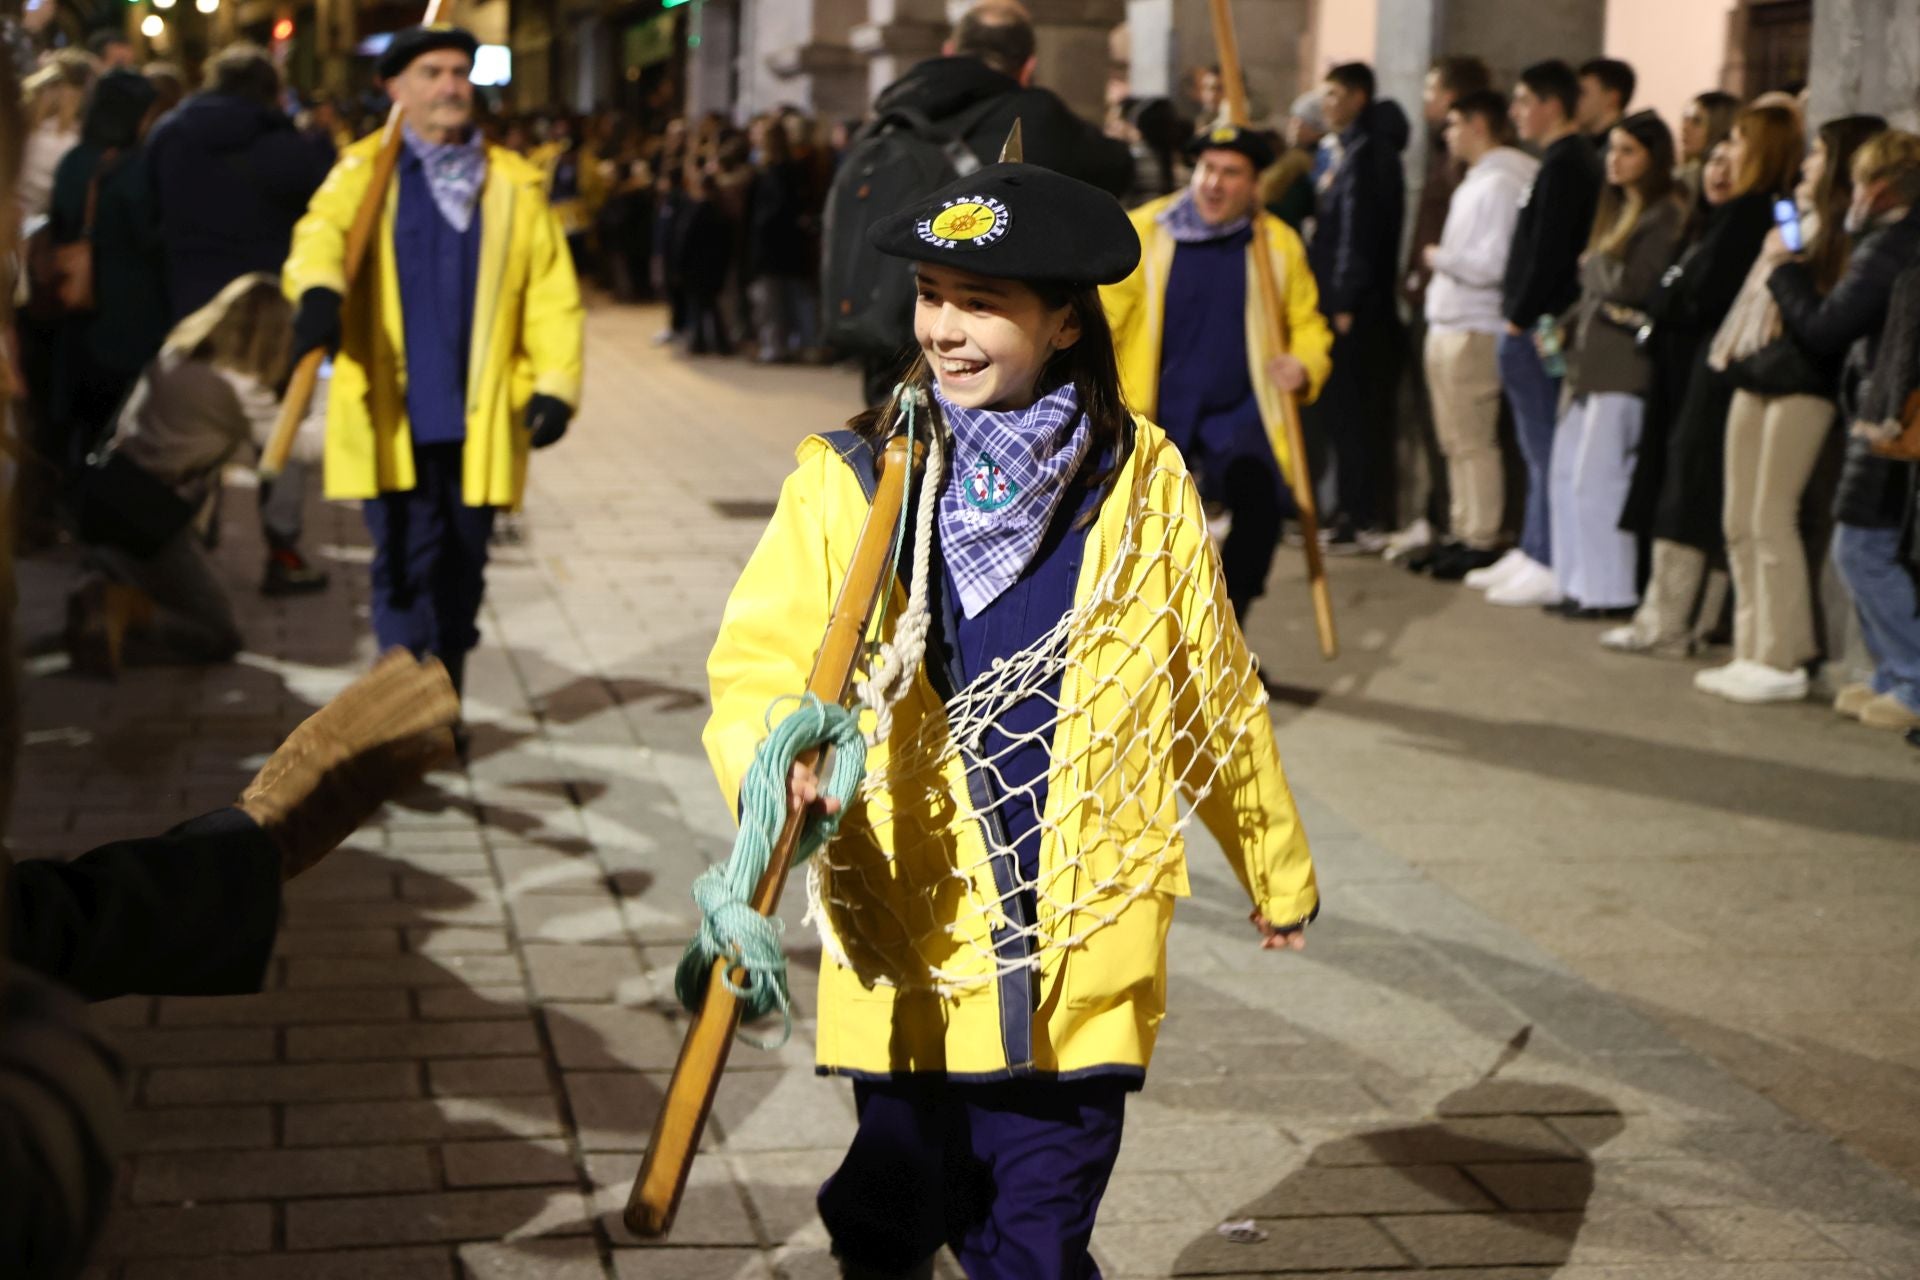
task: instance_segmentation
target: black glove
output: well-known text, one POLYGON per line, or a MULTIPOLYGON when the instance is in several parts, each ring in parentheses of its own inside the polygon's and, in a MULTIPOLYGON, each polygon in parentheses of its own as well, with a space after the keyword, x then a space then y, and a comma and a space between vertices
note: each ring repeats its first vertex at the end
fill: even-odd
POLYGON ((314 350, 323 348, 331 355, 337 353, 341 342, 341 320, 342 298, 340 293, 326 287, 314 287, 306 290, 301 296, 293 322, 293 353, 296 360, 314 350))
POLYGON ((531 436, 531 448, 543 449, 559 441, 566 433, 573 410, 564 402, 554 397, 536 393, 529 400, 526 411, 526 423, 531 436))

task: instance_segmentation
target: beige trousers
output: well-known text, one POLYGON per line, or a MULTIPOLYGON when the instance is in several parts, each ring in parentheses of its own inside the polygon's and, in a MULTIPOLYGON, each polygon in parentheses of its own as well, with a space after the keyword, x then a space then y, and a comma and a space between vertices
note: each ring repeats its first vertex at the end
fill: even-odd
POLYGON ((1690 651, 1705 640, 1717 624, 1726 601, 1727 574, 1709 567, 1707 553, 1691 546, 1657 538, 1652 541, 1650 577, 1632 625, 1641 640, 1654 649, 1666 651, 1690 651))
POLYGON ((1504 507, 1504 478, 1498 438, 1498 417, 1502 393, 1497 360, 1497 336, 1462 330, 1430 330, 1425 341, 1424 360, 1436 433, 1447 463, 1452 536, 1474 549, 1487 550, 1498 544, 1504 507))
POLYGON ((1735 593, 1734 656, 1783 671, 1797 669, 1817 655, 1811 600, 1810 577, 1799 527, 1800 502, 1836 416, 1833 401, 1811 395, 1763 396, 1741 390, 1734 395, 1727 423, 1723 523, 1735 593))

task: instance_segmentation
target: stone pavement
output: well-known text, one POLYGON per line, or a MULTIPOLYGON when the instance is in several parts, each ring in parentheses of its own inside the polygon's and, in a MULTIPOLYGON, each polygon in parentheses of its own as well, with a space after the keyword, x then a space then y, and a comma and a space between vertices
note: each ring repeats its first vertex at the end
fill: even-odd
MULTIPOLYGON (((1203 843, 1171 943, 1171 1015, 1095 1236, 1111 1276, 1349 1274, 1586 1280, 1863 1280, 1920 1274, 1920 1071, 1913 753, 1817 709, 1704 707, 1678 667, 1601 655, 1587 630, 1539 616, 1497 618, 1474 599, 1370 564, 1334 565, 1348 656, 1316 661, 1291 555, 1252 620, 1328 901, 1305 956, 1258 954, 1226 864, 1203 843), (1215 1229, 1240 1218, 1256 1223, 1245 1243, 1215 1229)), ((437 774, 291 891, 266 994, 229 1000, 131 999, 101 1007, 135 1068, 130 1160, 98 1280, 800 1279, 833 1275, 810 1201, 852 1130, 848 1087, 811 1075, 806 972, 817 956, 789 905, 803 1017, 793 1043, 775 1054, 739 1047, 673 1240, 645 1249, 616 1220, 680 1039, 669 988, 695 874, 726 851, 732 826, 699 750, 704 657, 724 595, 754 541, 798 437, 842 417, 853 395, 845 374, 680 360, 647 346, 657 314, 604 309, 590 321, 588 410, 567 443, 537 461, 523 544, 497 553, 484 645, 471 664, 472 767, 437 774)), ((276 604, 252 595, 258 543, 245 502, 231 502, 221 559, 242 601, 250 652, 226 670, 132 672, 112 687, 69 678, 58 655, 32 658, 15 848, 64 855, 228 802, 276 740, 367 663, 365 541, 352 511, 316 508, 311 537, 337 575, 327 596, 276 604)), ((29 629, 53 631, 68 560, 55 556, 23 567, 29 629)))

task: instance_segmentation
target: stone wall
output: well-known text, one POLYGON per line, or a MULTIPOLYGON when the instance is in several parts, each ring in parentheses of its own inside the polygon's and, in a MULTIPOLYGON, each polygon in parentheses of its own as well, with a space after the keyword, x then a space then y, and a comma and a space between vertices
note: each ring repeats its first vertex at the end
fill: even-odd
POLYGON ((1809 116, 1818 122, 1843 114, 1866 112, 1882 114, 1901 127, 1920 129, 1920 0, 1818 0, 1813 28, 1809 116))

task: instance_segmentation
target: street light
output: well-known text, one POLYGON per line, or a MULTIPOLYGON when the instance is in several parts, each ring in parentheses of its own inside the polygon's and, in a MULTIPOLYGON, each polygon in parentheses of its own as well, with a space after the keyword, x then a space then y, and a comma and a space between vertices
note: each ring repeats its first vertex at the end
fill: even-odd
POLYGON ((140 28, 143 35, 149 39, 155 39, 162 35, 165 29, 164 20, 157 14, 148 14, 142 21, 140 28))
POLYGON ((171 10, 178 0, 152 0, 153 7, 158 10, 171 10))
POLYGON ((220 0, 195 0, 195 6, 198 12, 209 15, 214 13, 219 9, 220 0))

